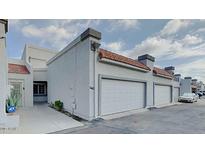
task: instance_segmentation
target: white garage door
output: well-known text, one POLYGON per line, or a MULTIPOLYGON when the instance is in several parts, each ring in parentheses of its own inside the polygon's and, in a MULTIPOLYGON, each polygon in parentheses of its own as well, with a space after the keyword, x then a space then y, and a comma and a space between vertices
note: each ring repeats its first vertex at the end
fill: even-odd
POLYGON ((145 83, 137 82, 126 81, 114 80, 106 79, 102 79, 101 92, 101 98, 100 107, 101 115, 107 115, 120 112, 132 110, 137 109, 144 108, 145 104, 145 83))
POLYGON ((179 93, 180 92, 178 87, 174 87, 174 101, 177 102, 178 101, 179 93))
POLYGON ((171 103, 171 88, 170 86, 160 85, 155 85, 154 90, 154 102, 156 106, 161 105, 163 105, 171 103))

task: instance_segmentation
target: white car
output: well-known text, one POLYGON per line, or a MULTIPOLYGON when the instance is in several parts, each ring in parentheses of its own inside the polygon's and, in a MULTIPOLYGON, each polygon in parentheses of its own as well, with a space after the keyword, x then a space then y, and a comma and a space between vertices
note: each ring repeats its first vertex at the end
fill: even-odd
POLYGON ((197 95, 193 93, 184 93, 181 97, 180 95, 178 101, 181 102, 187 102, 192 103, 197 102, 198 99, 198 95, 197 95))

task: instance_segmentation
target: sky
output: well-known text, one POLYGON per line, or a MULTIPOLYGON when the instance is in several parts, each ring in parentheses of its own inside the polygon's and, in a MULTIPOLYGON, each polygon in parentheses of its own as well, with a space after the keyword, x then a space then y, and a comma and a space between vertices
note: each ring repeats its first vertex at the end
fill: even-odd
POLYGON ((62 49, 80 34, 89 27, 93 28, 102 33, 101 47, 106 49, 129 57, 135 59, 140 55, 149 54, 155 57, 155 66, 163 68, 167 66, 175 66, 175 73, 180 73, 182 77, 189 76, 205 83, 205 20, 168 20, 160 19, 132 20, 128 19, 124 20, 97 20, 92 19, 86 20, 43 20, 45 19, 19 20, 9 20, 9 31, 7 34, 7 48, 8 56, 12 58, 20 58, 24 48, 25 44, 31 44, 59 51, 62 49))

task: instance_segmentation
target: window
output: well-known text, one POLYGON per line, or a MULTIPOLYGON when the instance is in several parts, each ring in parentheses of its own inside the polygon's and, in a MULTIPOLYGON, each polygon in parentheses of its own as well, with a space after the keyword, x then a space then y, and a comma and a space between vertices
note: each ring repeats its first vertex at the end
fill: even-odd
POLYGON ((33 88, 33 92, 35 96, 39 96, 40 94, 40 96, 45 95, 47 95, 47 83, 34 83, 33 88))

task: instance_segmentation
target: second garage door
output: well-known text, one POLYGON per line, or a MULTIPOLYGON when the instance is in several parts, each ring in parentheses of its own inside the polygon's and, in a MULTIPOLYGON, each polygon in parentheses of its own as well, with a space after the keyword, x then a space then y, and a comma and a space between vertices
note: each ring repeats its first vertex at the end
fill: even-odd
POLYGON ((107 79, 102 79, 101 88, 101 95, 100 110, 100 114, 101 116, 116 113, 132 110, 137 109, 144 108, 145 104, 145 83, 139 82, 126 81, 107 79))
POLYGON ((154 102, 155 106, 158 106, 167 104, 171 103, 171 86, 163 85, 155 85, 154 88, 154 102))

